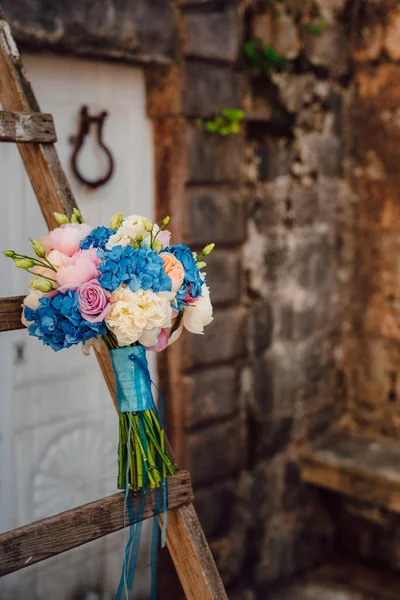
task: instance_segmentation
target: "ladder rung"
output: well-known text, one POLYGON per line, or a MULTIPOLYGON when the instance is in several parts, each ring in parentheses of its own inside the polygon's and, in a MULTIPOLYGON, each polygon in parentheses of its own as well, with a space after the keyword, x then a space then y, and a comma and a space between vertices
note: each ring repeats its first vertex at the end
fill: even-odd
POLYGON ((50 114, 40 113, 18 112, 0 111, 0 142, 35 143, 55 143, 57 140, 53 119, 50 114))
POLYGON ((21 321, 22 310, 21 306, 25 296, 16 296, 12 297, 0 298, 0 332, 21 329, 25 328, 21 321))
MULTIPOLYGON (((10 531, 0 535, 0 577, 64 552, 119 530, 130 524, 129 514, 124 514, 124 491, 110 496, 10 531)), ((168 478, 168 510, 175 509, 193 501, 193 494, 190 477, 188 471, 180 471, 175 475, 168 478)), ((153 517, 155 509, 155 491, 148 489, 147 494, 142 520, 153 517)), ((141 494, 138 492, 133 494, 135 518, 136 522, 141 494)))

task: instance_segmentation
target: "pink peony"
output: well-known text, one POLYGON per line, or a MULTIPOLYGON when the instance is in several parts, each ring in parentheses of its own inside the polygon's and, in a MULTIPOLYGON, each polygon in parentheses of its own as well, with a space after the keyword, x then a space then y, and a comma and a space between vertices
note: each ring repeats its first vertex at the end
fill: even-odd
POLYGON ((161 330, 156 344, 147 348, 148 350, 152 351, 156 351, 158 352, 163 350, 168 346, 169 340, 169 330, 164 328, 161 330))
POLYGON ((102 321, 108 313, 110 309, 110 305, 111 293, 101 287, 100 282, 93 278, 92 280, 81 285, 78 290, 78 303, 81 314, 84 319, 92 323, 96 323, 102 321))
POLYGON ((93 249, 78 251, 71 259, 71 263, 65 266, 61 266, 56 273, 56 280, 59 285, 65 287, 77 287, 95 278, 98 273, 98 264, 99 260, 96 251, 93 252, 93 249))
POLYGON ((42 237, 41 241, 47 254, 52 250, 58 250, 69 256, 71 256, 80 249, 80 242, 86 238, 93 229, 90 225, 86 224, 71 223, 69 224, 65 224, 53 230, 46 236, 42 237))

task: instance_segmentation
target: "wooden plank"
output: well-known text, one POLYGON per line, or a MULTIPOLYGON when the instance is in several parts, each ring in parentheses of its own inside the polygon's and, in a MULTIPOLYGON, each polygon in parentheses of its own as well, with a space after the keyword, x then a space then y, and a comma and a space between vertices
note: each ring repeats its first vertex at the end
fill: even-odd
MULTIPOLYGON (((47 144, 31 144, 19 143, 18 148, 47 225, 51 229, 57 226, 53 215, 54 211, 71 215, 73 207, 76 206, 73 195, 54 146, 47 144)), ((40 108, 29 83, 24 74, 18 49, 12 37, 8 23, 0 18, 0 102, 4 110, 40 113, 40 108)))
MULTIPOLYGON (((124 493, 120 492, 113 495, 25 526, 0 535, 0 577, 13 572, 104 536, 121 529, 130 524, 129 515, 125 514, 124 519, 124 493)), ((168 497, 169 507, 176 508, 194 500, 188 471, 181 471, 168 479, 168 497)), ((144 512, 144 520, 154 515, 155 495, 153 490, 148 490, 144 512)), ((135 515, 139 506, 140 494, 134 493, 135 515)))
POLYGON ((24 327, 21 321, 21 315, 22 311, 21 306, 25 296, 14 296, 16 297, 0 298, 0 332, 12 330, 22 329, 24 327))
POLYGON ((57 140, 53 119, 50 114, 40 113, 16 112, 0 111, 0 142, 38 143, 55 143, 57 140))
POLYGON ((340 433, 330 437, 322 443, 302 453, 300 463, 303 481, 364 501, 368 501, 392 512, 400 514, 400 444, 355 437, 340 433))
POLYGON ((192 504, 188 504, 176 510, 171 510, 168 514, 167 533, 167 545, 187 599, 192 600, 229 600, 225 590, 195 510, 192 504))

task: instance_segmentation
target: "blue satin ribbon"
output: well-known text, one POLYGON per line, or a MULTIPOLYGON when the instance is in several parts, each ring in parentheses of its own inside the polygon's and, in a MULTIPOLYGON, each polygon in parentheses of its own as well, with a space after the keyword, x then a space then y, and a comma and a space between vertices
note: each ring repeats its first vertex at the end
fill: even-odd
MULTIPOLYGON (((151 378, 146 357, 146 350, 144 346, 139 345, 110 350, 111 357, 116 380, 116 389, 119 412, 137 412, 139 417, 139 431, 140 441, 147 453, 147 440, 142 412, 146 410, 153 410, 157 417, 162 429, 163 425, 164 399, 151 378), (155 404, 151 388, 152 384, 159 393, 159 410, 155 404)), ((143 472, 143 486, 136 516, 132 495, 127 487, 125 491, 125 502, 124 511, 128 512, 130 523, 130 532, 124 555, 124 561, 119 585, 116 600, 121 600, 123 592, 128 600, 128 590, 132 590, 140 543, 144 512, 148 490, 148 484, 145 466, 143 472)), ((151 491, 155 494, 155 501, 154 518, 151 545, 151 600, 157 600, 157 564, 159 529, 159 514, 163 511, 163 525, 161 533, 161 546, 165 547, 168 506, 168 488, 167 477, 160 482, 160 487, 151 491)), ((157 466, 161 469, 161 458, 157 466)), ((124 481, 128 482, 128 473, 124 481)), ((130 444, 130 434, 129 430, 128 440, 130 444)), ((127 463, 127 472, 130 467, 127 463)))

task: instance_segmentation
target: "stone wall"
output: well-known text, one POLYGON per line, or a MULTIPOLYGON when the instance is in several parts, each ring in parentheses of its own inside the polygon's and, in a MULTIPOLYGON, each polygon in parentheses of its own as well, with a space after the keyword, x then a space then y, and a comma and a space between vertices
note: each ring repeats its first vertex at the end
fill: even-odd
POLYGON ((348 150, 348 162, 349 200, 352 205, 353 218, 343 224, 344 254, 349 272, 349 307, 344 324, 343 353, 342 359, 349 400, 347 425, 351 428, 368 434, 389 436, 399 440, 400 418, 398 407, 400 388, 399 365, 400 352, 399 253, 400 210, 399 205, 398 152, 400 136, 399 112, 400 88, 400 12, 398 3, 389 1, 362 6, 353 16, 352 29, 354 33, 351 51, 353 68, 353 78, 349 108, 349 126, 353 145, 348 150))
POLYGON ((193 475, 197 508, 230 597, 252 599, 275 583, 310 568, 328 556, 332 540, 332 522, 317 492, 302 485, 296 460, 301 446, 327 431, 343 410, 342 376, 336 365, 343 306, 339 224, 345 210, 342 193, 342 106, 346 95, 347 51, 339 7, 321 7, 329 27, 320 39, 305 32, 302 13, 287 3, 254 3, 241 15, 235 2, 202 3, 192 2, 182 6, 185 45, 183 107, 187 120, 187 173, 185 187, 185 238, 197 248, 211 240, 218 245, 208 262, 208 274, 216 316, 203 339, 186 336, 181 355, 185 396, 181 403, 185 415, 181 430, 182 456, 193 475), (288 68, 268 78, 253 80, 246 75, 239 59, 244 40, 258 37, 288 59, 288 68), (246 122, 241 135, 224 137, 203 132, 193 120, 198 116, 210 116, 214 108, 245 106, 246 122))

